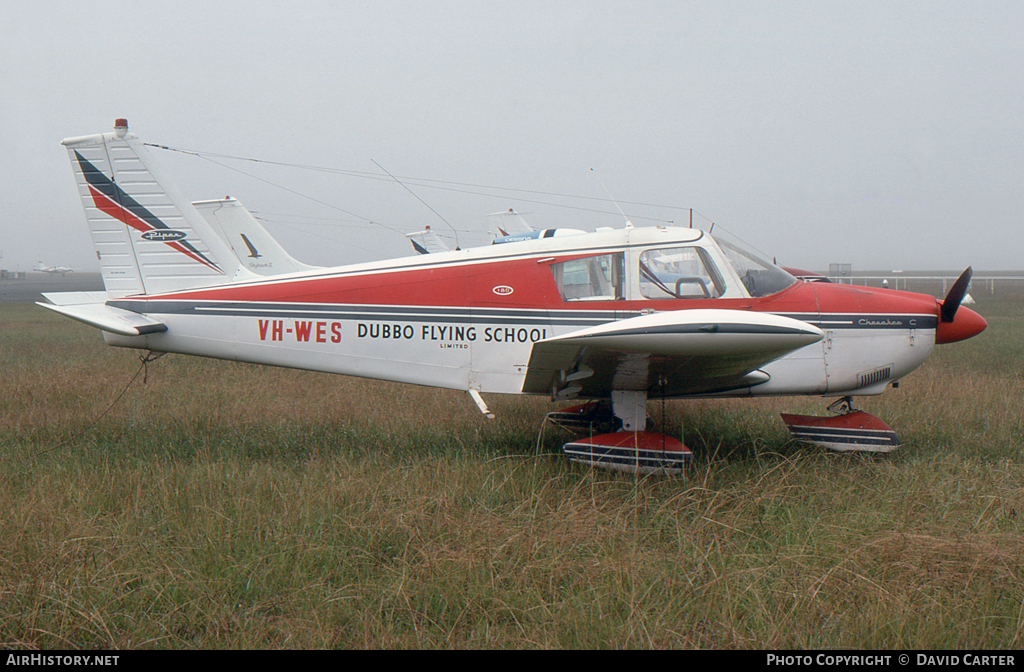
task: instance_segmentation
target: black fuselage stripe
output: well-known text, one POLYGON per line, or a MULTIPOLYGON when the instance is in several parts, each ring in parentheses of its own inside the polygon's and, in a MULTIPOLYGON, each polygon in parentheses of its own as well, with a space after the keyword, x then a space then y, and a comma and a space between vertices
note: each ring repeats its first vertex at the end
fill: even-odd
MULTIPOLYGON (((528 324, 532 323, 597 325, 642 315, 638 310, 571 310, 369 305, 350 304, 224 301, 154 300, 118 299, 106 302, 111 306, 143 314, 194 314, 264 318, 401 320, 414 322, 433 321, 528 324)), ((826 330, 843 329, 904 329, 935 329, 937 316, 910 314, 820 314, 768 313, 789 317, 826 330)), ((662 326, 618 332, 610 335, 626 335, 656 333, 679 333, 679 326, 662 326)), ((742 333, 752 333, 749 325, 734 325, 708 322, 722 332, 742 328, 742 333)), ((756 333, 800 333, 798 329, 761 326, 756 333)))
POLYGON ((779 315, 806 322, 825 330, 848 329, 934 329, 938 321, 937 315, 923 314, 848 313, 774 313, 779 315))
POLYGON ((342 312, 352 314, 384 314, 395 316, 415 315, 437 317, 481 316, 488 317, 514 317, 540 319, 579 319, 609 322, 618 318, 640 316, 640 311, 609 310, 605 311, 485 308, 467 307, 401 306, 316 303, 258 302, 220 302, 160 301, 120 299, 107 302, 110 306, 141 313, 171 314, 180 313, 197 313, 248 316, 299 315, 328 315, 342 312))
POLYGON ((613 337, 680 334, 751 334, 774 335, 814 335, 803 329, 767 325, 716 323, 710 324, 688 324, 666 325, 644 328, 626 329, 586 335, 586 338, 599 337, 613 337))

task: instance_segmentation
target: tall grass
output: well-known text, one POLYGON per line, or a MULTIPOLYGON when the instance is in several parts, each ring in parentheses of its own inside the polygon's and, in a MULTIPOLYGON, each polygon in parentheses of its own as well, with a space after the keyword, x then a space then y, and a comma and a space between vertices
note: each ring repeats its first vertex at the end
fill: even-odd
POLYGON ((821 413, 822 399, 674 402, 649 404, 653 417, 695 449, 694 465, 680 478, 641 478, 571 465, 558 455, 560 436, 548 432, 538 449, 536 436, 547 401, 515 397, 487 399, 498 419, 486 422, 464 394, 170 355, 152 363, 120 402, 99 419, 138 368, 137 353, 105 348, 96 333, 30 306, 2 306, 0 315, 0 645, 48 648, 202 647, 571 647, 894 648, 1019 647, 1024 629, 1024 484, 1021 339, 1024 311, 1018 303, 992 301, 978 306, 992 326, 978 339, 938 348, 927 365, 881 397, 857 401, 896 427, 905 445, 886 458, 834 454, 792 442, 777 415, 780 410, 821 413))

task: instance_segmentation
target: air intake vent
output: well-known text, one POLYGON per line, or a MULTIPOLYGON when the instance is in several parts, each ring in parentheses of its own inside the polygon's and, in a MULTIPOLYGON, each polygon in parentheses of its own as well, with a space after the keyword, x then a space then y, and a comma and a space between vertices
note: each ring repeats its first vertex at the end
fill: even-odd
POLYGON ((857 374, 858 387, 865 387, 872 386, 887 380, 892 376, 892 364, 870 371, 857 374))

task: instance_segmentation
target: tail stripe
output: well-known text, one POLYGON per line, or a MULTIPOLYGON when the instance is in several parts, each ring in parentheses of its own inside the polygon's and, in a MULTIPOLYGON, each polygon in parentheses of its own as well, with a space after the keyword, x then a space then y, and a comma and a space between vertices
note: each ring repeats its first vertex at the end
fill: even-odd
MULTIPOLYGON (((168 226, 120 188, 76 150, 75 155, 88 185, 93 202, 98 209, 112 217, 141 232, 145 232, 158 229, 171 230, 168 226)), ((166 245, 224 275, 224 272, 217 264, 204 255, 188 241, 161 241, 166 245)))

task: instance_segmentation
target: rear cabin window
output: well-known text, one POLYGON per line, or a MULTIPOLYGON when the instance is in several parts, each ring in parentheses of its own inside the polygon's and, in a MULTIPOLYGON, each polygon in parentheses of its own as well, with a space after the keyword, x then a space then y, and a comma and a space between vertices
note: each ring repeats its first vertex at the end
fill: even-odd
POLYGON ((558 289, 564 301, 618 300, 624 298, 623 279, 624 253, 616 253, 571 260, 550 265, 558 289))
POLYGON ((639 261, 640 279, 640 293, 648 299, 701 299, 718 298, 725 290, 725 284, 719 272, 705 250, 693 246, 650 250, 641 253, 639 261))

